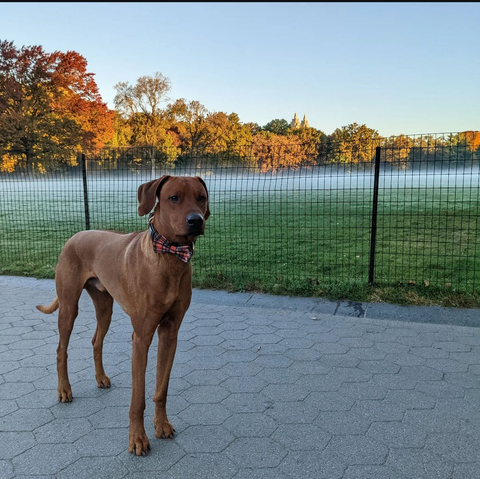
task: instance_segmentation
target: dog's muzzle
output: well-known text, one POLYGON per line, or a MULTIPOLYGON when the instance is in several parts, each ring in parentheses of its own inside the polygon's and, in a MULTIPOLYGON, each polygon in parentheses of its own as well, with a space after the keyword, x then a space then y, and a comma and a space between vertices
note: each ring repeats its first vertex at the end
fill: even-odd
POLYGON ((202 215, 197 213, 194 213, 187 216, 186 221, 189 234, 195 235, 199 235, 203 234, 204 230, 204 223, 205 223, 204 219, 202 215))

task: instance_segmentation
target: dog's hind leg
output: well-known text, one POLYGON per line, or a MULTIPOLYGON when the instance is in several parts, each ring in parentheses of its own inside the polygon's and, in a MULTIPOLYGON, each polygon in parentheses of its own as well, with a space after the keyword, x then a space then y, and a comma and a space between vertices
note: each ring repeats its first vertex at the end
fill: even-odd
POLYGON ((72 394, 71 387, 68 376, 67 357, 68 359, 67 350, 74 322, 78 314, 78 302, 84 285, 80 284, 70 284, 68 288, 63 286, 57 290, 59 305, 58 323, 59 337, 59 342, 57 350, 58 395, 59 402, 68 402, 72 401, 72 394))
POLYGON ((113 298, 100 284, 97 280, 90 280, 86 283, 85 288, 90 296, 94 304, 96 313, 97 325, 95 333, 92 340, 94 360, 95 364, 95 376, 98 388, 108 388, 112 383, 105 373, 103 365, 103 341, 111 322, 113 307, 113 298))

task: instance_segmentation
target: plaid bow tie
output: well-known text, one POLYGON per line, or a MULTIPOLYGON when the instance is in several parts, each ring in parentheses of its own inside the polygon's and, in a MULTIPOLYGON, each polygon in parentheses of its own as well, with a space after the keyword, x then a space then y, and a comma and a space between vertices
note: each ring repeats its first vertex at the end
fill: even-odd
POLYGON ((187 245, 175 245, 160 234, 156 230, 153 225, 153 222, 149 221, 149 230, 153 243, 153 249, 155 253, 171 253, 177 256, 182 262, 188 263, 193 255, 193 244, 187 245))

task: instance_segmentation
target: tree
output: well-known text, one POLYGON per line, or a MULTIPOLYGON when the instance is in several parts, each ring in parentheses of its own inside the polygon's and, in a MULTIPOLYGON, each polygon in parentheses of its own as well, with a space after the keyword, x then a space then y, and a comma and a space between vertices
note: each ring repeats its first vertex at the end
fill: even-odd
POLYGON ((414 167, 420 167, 429 163, 437 160, 453 160, 456 158, 446 156, 443 150, 444 144, 442 138, 437 138, 431 135, 422 135, 411 138, 411 146, 409 158, 409 163, 414 167))
POLYGON ((445 140, 443 155, 443 157, 452 162, 459 161, 463 162, 480 159, 480 131, 469 131, 461 132, 454 134, 453 133, 449 134, 445 140))
POLYGON ((480 159, 480 131, 475 131, 469 130, 471 131, 467 131, 458 133, 458 144, 463 145, 468 152, 466 156, 472 159, 480 159))
POLYGON ((176 120, 182 145, 190 154, 202 158, 214 156, 216 162, 220 165, 227 163, 242 161, 248 161, 251 154, 250 150, 252 139, 253 124, 244 125, 240 121, 238 114, 221 112, 209 112, 206 107, 197 101, 186 102, 183 98, 169 106, 170 115, 176 120))
POLYGON ((207 140, 208 132, 207 118, 210 113, 204 105, 197 101, 192 101, 188 102, 184 99, 179 99, 168 106, 169 115, 172 120, 178 122, 180 136, 183 146, 191 151, 196 151, 200 149, 204 149, 209 141, 207 140))
POLYGON ((131 127, 127 119, 120 115, 116 110, 114 114, 113 125, 114 133, 111 140, 109 141, 107 146, 112 147, 123 147, 130 146, 132 143, 133 132, 131 127))
POLYGON ((12 42, 0 41, 0 142, 1 168, 12 172, 18 163, 43 169, 47 163, 57 160, 75 163, 76 153, 81 150, 100 148, 113 134, 112 124, 113 114, 102 101, 92 73, 87 72, 87 60, 82 56, 74 51, 46 53, 41 46, 24 46, 18 50, 12 42))
POLYGON ((480 131, 466 131, 459 134, 461 138, 464 134, 466 144, 467 144, 470 151, 470 152, 474 153, 478 153, 480 146, 480 131))
POLYGON ((293 141, 302 145, 302 153, 305 159, 309 162, 315 161, 319 156, 321 144, 326 141, 326 136, 323 132, 312 127, 304 127, 300 128, 287 130, 288 135, 293 141))
POLYGON ((263 131, 253 137, 252 150, 252 155, 256 158, 261 171, 270 171, 275 172, 282 169, 297 169, 305 163, 314 164, 314 158, 306 156, 304 146, 296 137, 292 136, 277 135, 269 132, 263 131))
POLYGON ((179 153, 176 143, 175 134, 170 131, 171 123, 168 118, 168 114, 161 104, 168 101, 168 94, 171 89, 171 81, 160 72, 156 72, 153 76, 143 76, 138 78, 135 85, 131 85, 127 82, 119 82, 115 86, 117 93, 114 99, 115 105, 119 113, 129 127, 131 134, 129 142, 133 146, 140 146, 153 147, 145 150, 149 159, 152 163, 152 175, 156 175, 155 161, 158 149, 162 154, 161 161, 171 164, 175 163, 179 153))
POLYGON ((286 135, 289 128, 289 123, 284 119, 276 119, 272 120, 263 127, 263 130, 266 131, 280 135, 286 135))
POLYGON ((263 129, 257 123, 253 122, 248 122, 243 125, 249 130, 252 135, 254 135, 261 131, 263 129))
POLYGON ((336 129, 329 139, 333 149, 332 158, 333 162, 348 163, 362 163, 372 161, 375 156, 375 148, 378 144, 380 136, 376 130, 369 128, 365 125, 360 125, 354 123, 336 129))
POLYGON ((73 51, 62 53, 57 52, 53 54, 56 66, 52 76, 57 92, 53 99, 55 112, 64 118, 74 121, 79 125, 82 133, 82 148, 97 150, 103 146, 113 135, 113 120, 114 112, 109 110, 101 98, 93 74, 87 72, 87 60, 81 55, 73 51))
POLYGON ((137 79, 136 85, 131 85, 127 82, 119 82, 114 87, 117 93, 114 99, 115 106, 122 117, 127 120, 132 131, 132 143, 135 145, 146 145, 163 146, 168 141, 167 136, 166 120, 164 111, 160 105, 168 100, 167 95, 171 88, 170 80, 158 71, 152 76, 143 76, 137 79))
POLYGON ((223 112, 210 112, 204 105, 197 101, 192 101, 188 102, 184 99, 180 99, 168 106, 169 115, 177 124, 182 144, 185 148, 196 154, 201 153, 216 153, 227 150, 231 147, 238 143, 243 134, 242 127, 237 114, 233 113, 229 115, 223 112))
POLYGON ((410 156, 411 149, 414 143, 410 137, 405 135, 399 135, 387 138, 382 144, 385 154, 384 158, 386 162, 391 163, 399 168, 406 170, 411 159, 410 156))
POLYGON ((228 114, 229 126, 226 135, 226 142, 228 151, 243 156, 248 153, 248 149, 251 145, 255 127, 252 123, 244 124, 240 121, 238 114, 234 113, 228 114))

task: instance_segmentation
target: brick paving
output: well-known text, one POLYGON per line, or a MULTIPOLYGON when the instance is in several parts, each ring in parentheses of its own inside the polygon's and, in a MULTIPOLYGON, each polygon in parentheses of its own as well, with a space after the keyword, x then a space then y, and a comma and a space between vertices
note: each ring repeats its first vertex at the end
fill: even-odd
MULTIPOLYGON (((402 310, 402 321, 395 320, 400 307, 384 305, 371 306, 391 319, 369 318, 364 307, 303 299, 195 291, 193 301, 180 330, 179 343, 171 378, 167 410, 177 432, 174 439, 155 439, 153 424, 153 398, 157 346, 155 338, 150 351, 147 372, 147 405, 144 424, 151 443, 150 455, 138 458, 128 453, 128 412, 131 390, 131 326, 129 318, 116 306, 104 349, 105 370, 112 380, 111 389, 96 389, 91 342, 95 327, 93 306, 87 295, 83 294, 69 349, 69 372, 74 398, 73 403, 57 403, 56 395, 57 314, 45 315, 35 309, 36 304, 49 304, 54 297, 53 281, 0 277, 0 478, 183 478, 422 479, 480 479, 480 327, 456 326, 456 310, 422 309, 431 323, 421 323, 418 311, 402 310)), ((458 313, 459 324, 476 324, 478 309, 458 313)))

